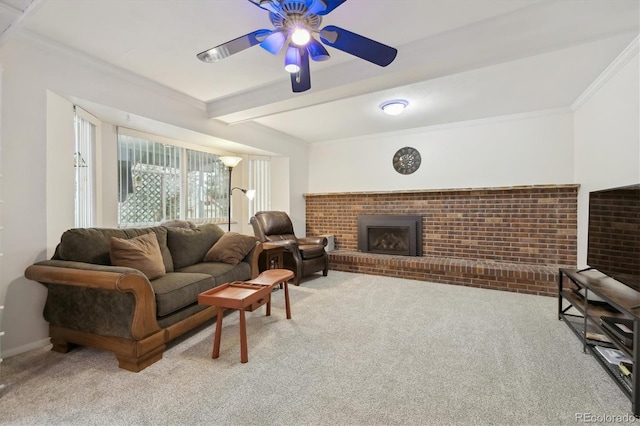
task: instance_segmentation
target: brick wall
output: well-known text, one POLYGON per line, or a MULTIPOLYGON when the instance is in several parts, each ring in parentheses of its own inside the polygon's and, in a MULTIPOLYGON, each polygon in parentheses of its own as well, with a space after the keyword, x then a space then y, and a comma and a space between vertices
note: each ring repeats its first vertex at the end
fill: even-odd
MULTIPOLYGON (((334 234, 336 252, 332 254, 332 269, 353 270, 365 269, 367 273, 380 273, 380 269, 387 269, 390 275, 401 275, 402 268, 392 271, 383 259, 391 259, 384 256, 344 256, 357 250, 357 217, 361 214, 414 214, 423 216, 423 260, 417 264, 433 264, 432 258, 456 259, 481 264, 510 264, 501 269, 513 269, 515 265, 539 266, 540 270, 531 274, 546 274, 543 285, 546 289, 539 289, 540 282, 532 281, 534 288, 518 289, 506 282, 500 284, 501 278, 490 286, 501 289, 541 294, 551 294, 555 285, 548 273, 560 266, 576 267, 577 259, 577 199, 578 185, 547 185, 498 188, 381 192, 359 192, 306 195, 306 235, 334 234), (361 265, 348 265, 355 262, 361 265)), ((428 274, 418 279, 449 282, 439 275, 436 280, 428 274)), ((461 284, 461 277, 452 278, 450 283, 461 284)), ((413 268, 411 279, 421 274, 413 268)))

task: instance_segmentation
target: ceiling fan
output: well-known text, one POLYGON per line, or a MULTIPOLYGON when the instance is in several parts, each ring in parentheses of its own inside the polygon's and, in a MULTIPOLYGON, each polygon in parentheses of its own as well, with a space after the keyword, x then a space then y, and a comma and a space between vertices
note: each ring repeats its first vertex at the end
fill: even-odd
POLYGON ((348 0, 247 0, 270 13, 269 17, 275 29, 259 29, 247 34, 197 54, 198 58, 205 62, 216 62, 258 44, 267 51, 275 55, 279 53, 286 44, 287 48, 285 55, 285 70, 290 73, 293 92, 302 92, 311 88, 309 58, 315 61, 323 61, 331 58, 322 43, 358 57, 380 66, 384 67, 392 63, 398 53, 396 49, 344 29, 331 25, 319 29, 323 17, 348 0), (317 33, 321 43, 312 36, 317 33))

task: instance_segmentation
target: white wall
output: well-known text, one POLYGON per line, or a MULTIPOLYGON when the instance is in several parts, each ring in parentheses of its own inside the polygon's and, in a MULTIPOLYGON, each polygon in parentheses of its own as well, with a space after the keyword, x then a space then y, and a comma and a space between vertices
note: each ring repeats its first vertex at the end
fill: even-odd
POLYGON ((58 142, 46 145, 46 222, 47 236, 46 257, 52 256, 63 232, 75 226, 75 193, 67 189, 75 186, 75 170, 73 166, 75 135, 73 117, 74 117, 73 104, 64 98, 51 91, 47 91, 47 116, 46 123, 47 133, 46 140, 58 142))
MULTIPOLYGON (((69 200, 73 201, 73 184, 66 190, 53 169, 47 169, 47 156, 65 158, 69 140, 52 135, 65 133, 51 124, 68 108, 62 98, 84 100, 182 128, 231 141, 237 146, 247 146, 289 157, 294 165, 289 172, 305 176, 289 187, 290 210, 293 215, 304 220, 304 202, 303 193, 307 192, 306 179, 307 147, 295 139, 250 125, 226 126, 207 119, 204 106, 162 87, 63 50, 29 39, 15 38, 0 46, 0 63, 3 69, 2 113, 3 171, 3 244, 5 248, 0 281, 0 303, 5 305, 2 324, 6 334, 2 339, 2 355, 6 357, 48 343, 47 325, 41 316, 47 292, 42 285, 24 278, 24 270, 34 262, 46 259, 49 234, 58 233, 68 219, 69 200)), ((116 168, 105 164, 103 171, 104 187, 103 226, 113 226, 116 222, 115 204, 117 187, 116 168)), ((102 131, 105 160, 115 164, 115 128, 105 124, 102 131)))
POLYGON ((119 197, 118 190, 118 168, 112 166, 118 162, 117 139, 117 127, 113 125, 102 123, 101 128, 101 144, 100 157, 102 161, 102 175, 99 177, 102 181, 102 221, 100 226, 109 227, 118 227, 118 201, 119 197))
POLYGON ((455 124, 450 126, 437 126, 410 131, 314 144, 310 149, 309 182, 309 193, 331 192, 448 188, 494 187, 520 185, 573 183, 573 128, 572 115, 568 110, 544 113, 522 115, 455 124), (420 168, 412 175, 402 175, 393 170, 392 161, 394 153, 404 146, 415 147, 421 154, 422 162, 420 168))
POLYGON ((580 268, 586 265, 588 211, 588 193, 595 190, 640 183, 640 74, 638 52, 639 42, 637 38, 590 88, 586 94, 588 98, 579 105, 574 113, 575 153, 575 180, 582 185, 579 193, 578 238, 578 261, 580 268))

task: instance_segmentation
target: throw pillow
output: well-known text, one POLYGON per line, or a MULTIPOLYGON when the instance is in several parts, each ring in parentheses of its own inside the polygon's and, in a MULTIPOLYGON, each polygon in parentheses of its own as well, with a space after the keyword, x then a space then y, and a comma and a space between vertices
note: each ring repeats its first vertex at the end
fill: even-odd
POLYGON ((117 266, 129 267, 137 269, 147 276, 149 280, 165 275, 166 271, 159 245, 157 237, 154 233, 150 233, 128 239, 111 237, 110 244, 110 257, 112 265, 117 266))
POLYGON ((204 262, 221 262, 235 265, 239 264, 258 243, 257 237, 240 234, 235 232, 227 232, 209 249, 204 258, 204 262))
POLYGON ((172 254, 174 269, 177 270, 202 262, 204 257, 207 252, 225 232, 217 224, 205 224, 193 229, 188 229, 171 227, 165 228, 168 232, 167 237, 167 245, 172 254))

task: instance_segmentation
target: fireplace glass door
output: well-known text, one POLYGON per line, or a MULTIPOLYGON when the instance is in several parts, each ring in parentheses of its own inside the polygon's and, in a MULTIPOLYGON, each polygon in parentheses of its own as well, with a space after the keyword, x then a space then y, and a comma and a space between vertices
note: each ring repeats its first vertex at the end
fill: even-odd
POLYGON ((368 242, 368 251, 372 253, 403 255, 410 255, 410 242, 409 244, 410 231, 409 227, 399 226, 371 226, 367 228, 368 234, 367 238, 368 242))

